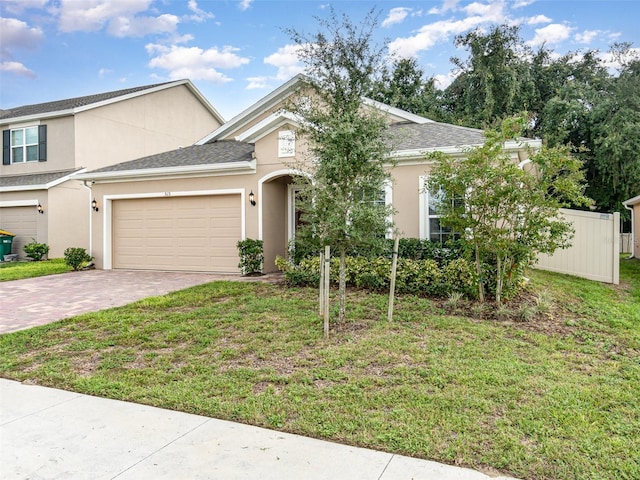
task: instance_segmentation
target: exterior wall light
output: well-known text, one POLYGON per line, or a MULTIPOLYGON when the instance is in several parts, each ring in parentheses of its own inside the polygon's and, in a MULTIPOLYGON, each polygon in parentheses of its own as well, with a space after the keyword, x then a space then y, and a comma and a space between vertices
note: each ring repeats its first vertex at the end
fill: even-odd
POLYGON ((91 203, 91 208, 96 212, 100 211, 99 210, 97 202, 95 198, 94 198, 91 203))
POLYGON ((37 205, 37 209, 38 213, 43 214, 44 214, 44 208, 40 203, 37 205))
POLYGON ((256 202, 254 194, 251 189, 249 196, 249 201, 252 206, 255 206, 256 204, 256 202))

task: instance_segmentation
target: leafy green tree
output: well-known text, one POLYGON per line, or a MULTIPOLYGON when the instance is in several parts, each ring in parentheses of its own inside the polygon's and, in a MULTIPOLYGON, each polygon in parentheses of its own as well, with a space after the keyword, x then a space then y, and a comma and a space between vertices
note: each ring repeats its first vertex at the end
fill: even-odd
POLYGON ((572 204, 588 205, 590 201, 584 194, 584 177, 579 160, 571 156, 565 147, 545 148, 531 154, 531 163, 527 169, 520 168, 503 149, 504 142, 517 138, 526 124, 525 117, 521 116, 502 121, 500 130, 487 130, 485 145, 468 149, 465 159, 459 160, 443 154, 434 154, 437 163, 430 175, 428 186, 430 191, 442 190, 450 198, 464 198, 463 202, 441 201, 438 207, 443 224, 462 234, 461 241, 475 264, 478 281, 478 298, 484 302, 487 288, 495 293, 495 302, 501 302, 504 292, 517 287, 523 269, 534 261, 539 253, 553 253, 556 249, 568 246, 573 233, 570 224, 559 215, 558 208, 572 204))
POLYGON ((450 60, 460 73, 451 85, 445 90, 444 107, 458 123, 468 126, 480 128, 492 125, 509 115, 513 115, 527 109, 535 95, 535 86, 530 74, 531 70, 526 58, 530 54, 530 50, 522 40, 517 26, 500 25, 492 27, 486 34, 478 30, 457 36, 455 40, 456 47, 468 49, 469 57, 465 60, 455 57, 450 60))
POLYGON ((394 61, 391 68, 385 68, 380 79, 374 83, 372 91, 370 95, 373 99, 418 115, 424 116, 436 120, 442 120, 441 93, 436 87, 434 77, 426 78, 424 71, 418 64, 417 60, 412 58, 401 58, 394 61))
POLYGON ((313 179, 308 188, 303 192, 304 228, 309 229, 325 244, 338 250, 340 257, 339 292, 339 320, 345 319, 346 254, 351 248, 381 241, 389 225, 387 221, 389 210, 383 203, 376 201, 389 178, 388 165, 391 145, 387 136, 387 122, 379 111, 363 106, 362 97, 371 91, 373 83, 381 73, 386 49, 375 45, 372 35, 378 21, 377 16, 372 9, 363 21, 354 24, 345 15, 340 18, 332 8, 328 19, 318 19, 320 31, 310 36, 292 29, 286 30, 298 47, 299 57, 306 67, 307 79, 305 89, 297 93, 298 103, 294 102, 288 107, 302 118, 300 132, 309 144, 309 156, 295 166, 313 179))

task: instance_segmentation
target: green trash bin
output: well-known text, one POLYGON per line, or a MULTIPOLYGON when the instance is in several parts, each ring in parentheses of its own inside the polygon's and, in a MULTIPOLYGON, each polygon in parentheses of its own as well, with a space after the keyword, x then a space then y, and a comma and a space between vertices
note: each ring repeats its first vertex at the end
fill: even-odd
POLYGON ((0 230, 0 261, 4 260, 4 255, 10 255, 12 248, 12 242, 15 235, 5 231, 0 230))

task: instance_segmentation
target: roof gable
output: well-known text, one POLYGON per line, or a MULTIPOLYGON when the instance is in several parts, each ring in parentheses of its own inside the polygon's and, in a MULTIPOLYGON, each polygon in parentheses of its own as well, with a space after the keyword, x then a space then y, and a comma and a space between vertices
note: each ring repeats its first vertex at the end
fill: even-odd
POLYGON ((186 86, 212 114, 220 123, 224 123, 224 119, 218 112, 189 80, 179 80, 170 82, 142 86, 61 100, 36 104, 20 106, 0 111, 0 122, 5 123, 29 120, 46 117, 47 118, 58 116, 71 115, 87 110, 122 101, 182 85, 186 86))
MULTIPOLYGON (((300 85, 304 83, 305 74, 299 74, 294 77, 267 95, 214 131, 197 142, 197 144, 203 144, 210 141, 229 137, 249 124, 266 111, 274 109, 278 105, 282 103, 298 89, 300 85)), ((363 104, 377 109, 399 121, 421 124, 431 122, 431 120, 368 98, 362 97, 363 104)), ((240 138, 242 134, 235 137, 240 138)))

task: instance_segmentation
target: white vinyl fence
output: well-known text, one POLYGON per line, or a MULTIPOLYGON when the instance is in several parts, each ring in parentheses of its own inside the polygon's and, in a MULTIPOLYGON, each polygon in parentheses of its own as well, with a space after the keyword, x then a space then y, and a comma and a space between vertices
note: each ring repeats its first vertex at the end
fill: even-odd
POLYGON ((620 253, 622 254, 627 253, 631 253, 632 251, 633 245, 631 233, 621 233, 620 236, 620 253))
POLYGON ((540 254, 535 268, 567 274, 603 282, 619 284, 620 226, 620 218, 619 213, 605 214, 565 209, 560 209, 560 213, 572 222, 575 234, 570 248, 556 251, 552 256, 540 254))

